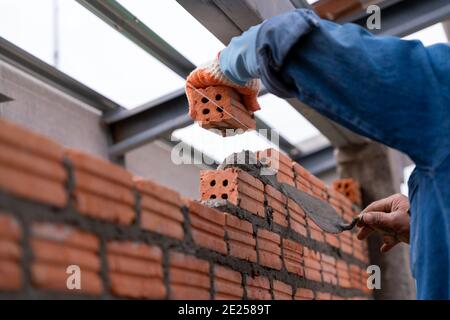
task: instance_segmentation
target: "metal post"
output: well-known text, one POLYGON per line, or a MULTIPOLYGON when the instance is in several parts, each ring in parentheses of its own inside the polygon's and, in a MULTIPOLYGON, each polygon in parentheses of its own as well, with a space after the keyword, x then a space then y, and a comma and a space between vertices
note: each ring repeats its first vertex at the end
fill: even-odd
MULTIPOLYGON (((336 149, 336 155, 338 166, 338 175, 343 178, 351 177, 359 181, 362 187, 363 205, 367 205, 374 201, 391 195, 399 192, 399 182, 402 178, 402 172, 403 164, 394 157, 400 156, 405 157, 397 152, 377 143, 371 142, 361 145, 355 145, 336 149)), ((397 246, 387 253, 381 254, 379 250, 382 241, 381 237, 377 235, 372 235, 369 240, 370 263, 379 266, 382 272, 381 285, 381 289, 374 292, 375 299, 415 299, 415 287, 413 278, 411 276, 409 266, 409 246, 401 244, 397 246)))
POLYGON ((441 24, 443 24, 444 30, 446 34, 448 42, 450 43, 450 19, 445 21, 441 24))

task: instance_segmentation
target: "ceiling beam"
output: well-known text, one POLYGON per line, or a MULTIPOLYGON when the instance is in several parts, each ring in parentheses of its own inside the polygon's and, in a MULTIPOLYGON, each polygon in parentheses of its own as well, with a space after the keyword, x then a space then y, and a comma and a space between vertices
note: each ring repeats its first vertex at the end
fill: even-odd
POLYGON ((142 22, 124 7, 114 0, 76 0, 81 4, 131 41, 140 47, 168 67, 182 78, 186 78, 191 71, 195 69, 195 65, 186 58, 142 22))
POLYGON ((71 96, 76 99, 85 103, 92 107, 104 112, 123 109, 123 107, 81 83, 73 78, 62 72, 31 54, 13 44, 0 36, 0 59, 17 68, 33 76, 71 96))
MULTIPOLYGON (((166 135, 179 128, 185 127, 193 123, 187 112, 188 108, 188 103, 183 88, 151 102, 130 110, 123 110, 116 112, 105 113, 103 117, 103 122, 110 128, 114 144, 109 148, 110 156, 116 157, 166 135)), ((288 154, 294 153, 298 150, 281 135, 279 137, 279 147, 288 154)), ((269 134, 268 139, 271 139, 271 128, 261 118, 256 118, 257 129, 267 129, 269 134)))
POLYGON ((5 95, 1 93, 0 94, 0 103, 2 103, 12 101, 12 99, 5 95))
MULTIPOLYGON (((411 0, 405 1, 396 1, 391 5, 382 8, 381 15, 381 30, 371 30, 374 34, 385 35, 391 35, 401 37, 408 35, 435 24, 450 18, 450 0, 411 0)), ((355 18, 348 18, 340 22, 352 22, 360 25, 366 28, 366 23, 368 15, 366 13, 361 17, 355 18)))

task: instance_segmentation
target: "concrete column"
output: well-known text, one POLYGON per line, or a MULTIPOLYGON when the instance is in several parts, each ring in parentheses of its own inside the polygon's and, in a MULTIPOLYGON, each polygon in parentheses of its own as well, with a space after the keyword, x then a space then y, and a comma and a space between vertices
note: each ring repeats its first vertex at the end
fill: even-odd
POLYGON ((447 37, 447 40, 450 44, 450 19, 448 20, 447 20, 442 23, 447 37))
MULTIPOLYGON (((338 173, 341 178, 346 178, 350 177, 359 181, 362 187, 363 205, 365 206, 376 200, 398 193, 403 174, 402 172, 403 166, 399 158, 403 156, 399 153, 377 143, 371 142, 365 144, 346 147, 336 149, 336 155, 338 166, 338 173)), ((397 246, 387 253, 381 254, 379 250, 382 242, 381 236, 374 235, 369 238, 370 263, 379 266, 382 272, 381 285, 381 289, 374 292, 375 299, 415 299, 415 289, 414 280, 411 275, 409 265, 409 246, 403 244, 397 246)))

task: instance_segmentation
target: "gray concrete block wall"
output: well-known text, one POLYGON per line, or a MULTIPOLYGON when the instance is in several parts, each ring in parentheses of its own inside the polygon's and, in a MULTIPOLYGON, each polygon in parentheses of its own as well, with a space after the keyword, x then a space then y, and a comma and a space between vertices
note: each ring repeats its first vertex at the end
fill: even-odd
POLYGON ((0 92, 14 100, 0 104, 0 117, 5 118, 53 138, 58 142, 66 146, 85 150, 104 158, 107 158, 108 142, 106 132, 100 124, 100 112, 36 79, 12 66, 0 60, 0 92))
MULTIPOLYGON (((50 137, 65 146, 80 149, 106 159, 108 158, 108 140, 107 131, 101 126, 101 115, 99 111, 85 104, 16 68, 0 60, 0 93, 13 99, 13 101, 0 103, 0 117, 18 123, 23 126, 50 137)), ((127 169, 137 175, 151 179, 161 184, 179 191, 182 195, 194 198, 199 198, 199 174, 201 167, 194 165, 182 165, 178 166, 172 163, 170 156, 170 147, 161 142, 154 142, 134 150, 125 156, 125 162, 127 169)))

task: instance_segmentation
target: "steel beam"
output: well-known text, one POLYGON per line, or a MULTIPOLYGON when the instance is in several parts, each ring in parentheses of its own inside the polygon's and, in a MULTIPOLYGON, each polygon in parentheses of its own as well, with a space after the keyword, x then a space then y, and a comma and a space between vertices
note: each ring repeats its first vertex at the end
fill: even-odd
POLYGON ((0 36, 0 59, 37 78, 67 94, 99 110, 104 111, 118 110, 123 109, 123 107, 93 90, 71 77, 25 51, 5 39, 0 36))
MULTIPOLYGON (((226 45, 233 36, 237 36, 253 25, 257 24, 272 16, 294 9, 294 5, 288 0, 280 0, 276 1, 266 0, 251 0, 237 1, 215 0, 204 1, 188 0, 176 0, 180 4, 221 41, 226 45)), ((364 143, 366 140, 360 136, 355 134, 326 118, 296 99, 289 99, 288 102, 307 119, 332 142, 333 146, 341 146, 364 143)))
POLYGON ((115 0, 76 0, 81 4, 127 38, 164 64, 180 76, 184 78, 195 68, 195 65, 187 59, 171 46, 115 0))
POLYGON ((1 92, 0 95, 0 103, 2 103, 12 101, 12 99, 8 97, 7 96, 2 94, 1 92))
MULTIPOLYGON (((133 149, 166 135, 176 129, 184 127, 194 123, 187 113, 188 107, 188 102, 183 89, 181 89, 132 110, 123 110, 116 112, 104 113, 103 121, 111 130, 114 143, 110 148, 110 155, 114 157, 119 156, 133 149)), ((279 140, 279 145, 282 150, 290 154, 296 151, 296 148, 280 135, 279 140)), ((270 128, 265 122, 256 117, 257 129, 268 129, 270 135, 270 128)))
POLYGON ((447 43, 448 41, 450 44, 450 19, 448 20, 443 22, 443 27, 446 34, 447 39, 447 43))
POLYGON ((325 172, 336 168, 337 164, 334 155, 334 150, 333 146, 329 145, 307 154, 302 154, 293 158, 293 160, 297 162, 310 172, 316 176, 320 176, 321 174, 325 172))
MULTIPOLYGON (((371 30, 374 34, 385 35, 390 35, 402 37, 410 34, 450 18, 450 0, 403 0, 381 9, 381 30, 371 30)), ((365 27, 368 15, 366 13, 365 15, 356 19, 349 18, 340 22, 353 22, 365 27)))

